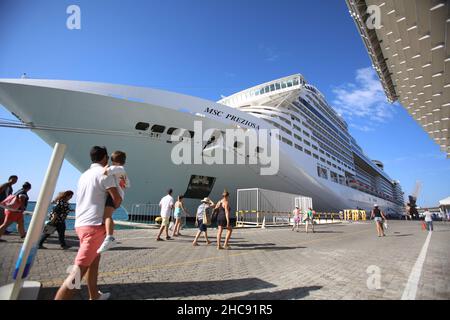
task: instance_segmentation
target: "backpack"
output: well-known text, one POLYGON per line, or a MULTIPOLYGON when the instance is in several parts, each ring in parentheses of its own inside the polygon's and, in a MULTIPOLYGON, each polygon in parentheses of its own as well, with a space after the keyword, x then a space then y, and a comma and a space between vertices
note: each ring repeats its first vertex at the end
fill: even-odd
POLYGON ((12 194, 10 195, 0 203, 0 205, 7 207, 7 209, 6 210, 19 212, 22 211, 17 209, 20 209, 22 206, 22 202, 18 196, 12 194))
POLYGON ((202 223, 207 226, 211 225, 211 217, 209 215, 209 211, 211 211, 207 209, 210 209, 205 207, 203 210, 203 218, 202 223))

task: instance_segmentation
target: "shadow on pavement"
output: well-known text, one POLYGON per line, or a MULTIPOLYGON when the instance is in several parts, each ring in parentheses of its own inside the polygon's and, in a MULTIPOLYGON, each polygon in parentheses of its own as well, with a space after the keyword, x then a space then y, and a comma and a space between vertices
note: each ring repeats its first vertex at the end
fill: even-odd
POLYGON ((273 243, 253 244, 236 244, 230 243, 231 249, 231 251, 250 250, 275 250, 273 251, 282 250, 303 249, 307 247, 297 246, 277 246, 277 245, 273 243))
POLYGON ((144 250, 148 250, 157 249, 154 247, 137 247, 123 246, 117 245, 119 246, 110 249, 109 251, 129 251, 144 250))
MULTIPOLYGON (((320 233, 318 234, 323 233, 345 233, 342 231, 329 231, 319 230, 315 230, 314 234, 315 233, 320 233)), ((311 231, 308 233, 312 233, 311 231)), ((307 232, 302 232, 305 233, 307 232)), ((317 228, 316 226, 315 228, 317 228)))
MULTIPOLYGON (((178 297, 182 297, 186 298, 195 296, 246 292, 244 291, 267 289, 277 287, 271 283, 262 280, 258 278, 247 278, 243 279, 220 280, 212 281, 173 282, 134 283, 99 285, 101 292, 111 292, 111 299, 123 300, 136 299, 168 299, 178 297)), ((50 288, 41 288, 39 295, 39 300, 44 300, 53 299, 58 288, 52 287, 50 288)), ((87 300, 88 298, 86 285, 83 285, 82 289, 75 295, 74 300, 87 300)))
POLYGON ((309 287, 301 287, 290 289, 280 290, 278 291, 266 292, 250 293, 246 295, 242 296, 234 297, 227 300, 284 300, 301 299, 309 295, 311 291, 320 290, 323 286, 311 286, 309 287))

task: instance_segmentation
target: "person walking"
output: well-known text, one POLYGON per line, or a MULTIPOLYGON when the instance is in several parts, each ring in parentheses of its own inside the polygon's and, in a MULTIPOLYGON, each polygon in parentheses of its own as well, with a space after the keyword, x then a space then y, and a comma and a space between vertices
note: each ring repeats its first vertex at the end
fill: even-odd
POLYGON ((163 241, 160 236, 161 236, 162 232, 165 231, 166 239, 167 240, 171 240, 172 238, 170 237, 168 232, 169 228, 170 219, 171 213, 174 207, 174 198, 173 200, 172 194, 173 190, 169 189, 166 196, 161 199, 159 205, 161 209, 160 213, 162 220, 161 226, 159 232, 157 236, 156 241, 163 241))
POLYGON ((110 298, 110 293, 103 293, 98 290, 98 272, 101 255, 97 251, 103 242, 106 236, 106 231, 104 223, 104 211, 107 195, 111 196, 116 207, 120 207, 122 199, 117 188, 113 175, 104 175, 104 168, 108 162, 108 153, 106 147, 95 146, 90 150, 91 165, 89 169, 82 174, 78 182, 76 198, 75 223, 75 229, 80 241, 79 249, 74 264, 72 271, 56 293, 55 300, 63 300, 70 299, 73 295, 76 289, 81 289, 77 285, 77 280, 82 280, 87 273, 87 283, 89 296, 90 300, 106 300, 110 298), (73 283, 75 280, 75 287, 73 283))
MULTIPOLYGON (((68 191, 62 192, 57 196, 53 202, 55 205, 50 215, 50 221, 47 225, 56 229, 61 248, 65 250, 66 249, 71 248, 66 245, 65 238, 66 225, 65 221, 69 212, 73 211, 75 210, 70 209, 69 201, 73 196, 73 191, 69 190, 68 191)), ((52 233, 46 233, 44 232, 40 240, 39 245, 39 249, 48 249, 43 246, 44 243, 51 234, 52 233)))
POLYGON ((222 199, 216 204, 215 209, 218 213, 217 214, 217 223, 218 227, 217 240, 217 250, 226 249, 231 249, 229 242, 232 232, 232 228, 230 218, 230 213, 231 209, 229 203, 229 193, 226 189, 222 195, 222 199), (227 230, 223 248, 221 245, 221 240, 223 229, 225 227, 227 230))
POLYGON ((314 234, 314 222, 313 220, 314 216, 312 208, 308 208, 303 216, 303 220, 305 221, 305 229, 306 233, 308 233, 309 225, 311 224, 312 231, 314 234))
MULTIPOLYGON (((29 182, 25 182, 20 190, 13 194, 15 198, 14 201, 18 201, 17 203, 17 207, 13 209, 5 209, 5 218, 3 223, 0 227, 0 238, 5 232, 9 225, 13 223, 17 223, 17 229, 19 233, 21 239, 24 239, 26 235, 24 223, 24 211, 26 210, 29 200, 28 191, 31 190, 31 185, 29 182)), ((10 194, 2 203, 8 200, 11 196, 10 194)))
POLYGON ((384 214, 379 208, 377 204, 374 204, 374 207, 371 213, 371 219, 373 219, 374 220, 376 224, 376 228, 378 237, 384 237, 385 235, 383 225, 383 220, 386 221, 388 221, 387 220, 384 214))
POLYGON ((207 231, 207 225, 203 223, 205 219, 205 215, 208 215, 209 221, 211 218, 211 209, 214 205, 214 203, 209 198, 205 198, 201 201, 201 205, 198 207, 196 215, 196 226, 198 227, 198 231, 193 242, 193 246, 198 246, 198 240, 202 232, 204 232, 205 239, 207 244, 211 244, 211 242, 208 238, 207 231))
POLYGON ((294 223, 292 229, 293 232, 296 227, 297 231, 298 233, 301 221, 301 210, 297 205, 293 211, 293 215, 294 223))
POLYGON ((180 232, 182 215, 183 214, 187 215, 187 211, 184 205, 184 197, 183 195, 179 195, 176 202, 174 206, 174 215, 175 223, 173 229, 172 237, 174 237, 181 236, 180 232))
MULTIPOLYGON (((10 176, 7 182, 0 185, 0 203, 13 193, 13 189, 12 186, 18 181, 18 177, 15 175, 11 175, 13 176, 10 176)), ((0 207, 0 225, 2 225, 4 221, 4 209, 0 207)))
POLYGON ((433 231, 433 214, 427 209, 426 208, 424 213, 425 221, 427 228, 428 231, 431 232, 433 231))

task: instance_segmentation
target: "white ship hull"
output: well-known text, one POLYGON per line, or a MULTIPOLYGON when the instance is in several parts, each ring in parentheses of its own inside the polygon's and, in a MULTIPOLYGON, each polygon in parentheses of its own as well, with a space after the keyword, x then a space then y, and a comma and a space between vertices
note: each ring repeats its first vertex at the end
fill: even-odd
MULTIPOLYGON (((171 154, 174 144, 166 142, 171 138, 166 134, 152 138, 146 133, 138 132, 135 128, 136 123, 142 122, 192 130, 195 120, 203 120, 203 129, 214 128, 221 129, 236 128, 236 123, 204 112, 207 107, 234 114, 258 125, 262 128, 269 128, 268 124, 262 120, 251 115, 229 107, 206 100, 158 90, 84 82, 35 80, 0 80, 0 103, 25 123, 32 123, 37 126, 49 126, 53 128, 72 128, 68 130, 32 130, 47 143, 52 146, 57 142, 67 144, 66 159, 82 172, 90 166, 89 151, 93 145, 107 145, 108 151, 123 150, 128 154, 126 167, 132 186, 126 193, 124 204, 125 209, 129 210, 132 204, 143 203, 158 203, 168 188, 172 188, 175 195, 185 193, 192 175, 215 177, 215 182, 209 197, 217 201, 225 188, 232 194, 231 201, 235 204, 235 189, 256 187, 292 193, 312 197, 314 208, 319 211, 334 211, 358 207, 369 210, 375 202, 385 209, 397 211, 394 203, 331 181, 317 178, 316 160, 303 154, 300 154, 280 143, 280 166, 278 174, 273 176, 261 176, 258 165, 175 165, 171 160, 171 154), (109 135, 105 133, 111 131, 129 134, 109 135), (99 130, 92 133, 90 129, 99 130), (77 132, 66 132, 73 129, 77 132), (84 133, 78 132, 89 129, 84 133)), ((187 204, 191 211, 199 203, 199 199, 187 199, 187 204)))

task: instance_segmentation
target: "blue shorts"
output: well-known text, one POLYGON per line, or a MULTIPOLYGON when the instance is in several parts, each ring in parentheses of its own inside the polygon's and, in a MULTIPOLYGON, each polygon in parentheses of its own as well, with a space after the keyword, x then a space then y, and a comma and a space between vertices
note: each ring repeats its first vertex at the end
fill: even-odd
POLYGON ((202 219, 198 219, 198 230, 203 232, 207 231, 207 226, 203 224, 203 220, 202 219))

